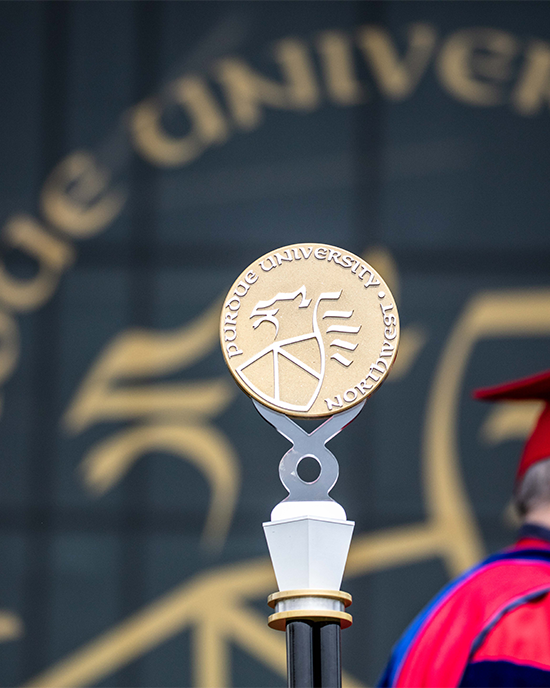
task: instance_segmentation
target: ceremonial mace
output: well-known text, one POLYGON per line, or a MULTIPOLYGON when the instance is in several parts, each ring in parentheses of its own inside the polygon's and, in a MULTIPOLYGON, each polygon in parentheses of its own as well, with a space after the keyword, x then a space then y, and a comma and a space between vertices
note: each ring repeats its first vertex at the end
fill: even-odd
POLYGON ((341 688, 341 629, 352 625, 352 616, 346 611, 352 596, 340 590, 354 526, 341 505, 328 496, 339 475, 338 461, 325 445, 359 414, 367 399, 385 379, 395 359, 399 338, 399 320, 394 298, 380 275, 367 263, 350 252, 329 245, 304 243, 286 246, 263 256, 242 272, 229 291, 222 308, 220 331, 223 356, 236 382, 252 398, 257 411, 293 445, 279 463, 279 476, 289 495, 272 509, 270 521, 263 526, 279 590, 268 597, 268 603, 274 610, 267 622, 272 629, 286 631, 288 688, 341 688), (310 483, 299 476, 299 465, 306 458, 315 459, 320 472, 310 483), (314 430, 308 433, 288 416, 304 419, 326 419, 314 430))

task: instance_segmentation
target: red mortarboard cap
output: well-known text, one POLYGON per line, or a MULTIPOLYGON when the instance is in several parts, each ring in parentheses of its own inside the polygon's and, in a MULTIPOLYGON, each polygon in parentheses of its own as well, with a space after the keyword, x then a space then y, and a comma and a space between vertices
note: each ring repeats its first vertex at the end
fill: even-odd
POLYGON ((520 480, 530 466, 539 461, 550 458, 550 370, 542 373, 515 381, 488 388, 479 389, 474 391, 474 398, 487 401, 526 400, 538 400, 546 402, 543 410, 524 448, 516 476, 516 483, 520 480))

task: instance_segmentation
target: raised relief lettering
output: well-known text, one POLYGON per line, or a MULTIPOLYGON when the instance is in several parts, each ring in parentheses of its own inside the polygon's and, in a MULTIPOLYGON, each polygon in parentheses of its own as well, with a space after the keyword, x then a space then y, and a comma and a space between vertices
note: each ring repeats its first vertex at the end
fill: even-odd
POLYGON ((240 307, 240 299, 236 297, 232 299, 226 304, 226 308, 228 308, 233 311, 238 311, 240 307))
MULTIPOLYGON (((379 364, 378 366, 379 361, 375 362, 377 363, 371 365, 371 371, 375 370, 380 373, 383 374, 386 372, 387 368, 386 364, 382 367, 381 368, 379 364)), ((383 360, 382 363, 384 363, 383 360)))
POLYGON ((364 395, 368 393, 368 391, 372 389, 372 385, 368 385, 366 381, 364 379, 357 383, 357 388, 362 395, 364 395))
POLYGON ((380 356, 383 357, 390 357, 392 356, 394 351, 394 347, 390 342, 386 341, 384 341, 381 351, 380 356))
POLYGON ((239 297, 244 297, 248 292, 250 288, 250 285, 246 283, 247 282, 241 280, 238 284, 234 291, 234 294, 239 297))
POLYGON ((358 394, 356 389, 354 388, 350 388, 344 392, 343 397, 344 401, 348 403, 351 403, 357 399, 358 394))
POLYGON ((378 358, 376 362, 373 366, 375 369, 382 373, 386 372, 387 370, 387 364, 382 358, 378 358))
POLYGON ((333 400, 327 398, 324 400, 327 406, 328 411, 332 411, 333 408, 341 408, 343 407, 343 403, 341 395, 336 395, 333 402, 333 400))
MULTIPOLYGON (((221 337, 226 361, 237 383, 248 393, 262 403, 283 412, 304 417, 322 417, 326 412, 326 397, 333 405, 341 403, 343 408, 357 403, 379 385, 389 370, 390 363, 381 358, 382 341, 398 338, 398 318, 392 303, 388 304, 389 291, 376 291, 373 297, 364 295, 363 286, 383 283, 374 269, 357 257, 330 246, 316 244, 304 247, 300 245, 285 247, 256 261, 237 279, 229 291, 223 311, 235 317, 222 319, 221 337), (258 270, 262 277, 252 300, 249 293, 251 288, 244 277, 258 270), (374 319, 381 297, 387 302, 381 305, 381 317, 374 319), (340 282, 343 288, 332 291, 322 291, 330 284, 336 287, 340 282), (362 338, 358 335, 368 322, 368 336, 362 338), (242 312, 240 326, 236 327, 236 315, 242 312), (366 378, 358 383, 365 370, 370 370, 366 378), (280 291, 281 285, 288 285, 292 290, 280 291), (280 268, 274 277, 270 273, 274 267, 280 268), (229 361, 234 357, 242 357, 235 364, 229 361), (316 257, 314 263, 305 263, 312 256, 316 257), (295 267, 296 256, 303 262, 295 267)), ((395 346, 387 355, 391 362, 395 356, 395 346)))
POLYGON ((291 262, 292 260, 292 256, 291 251, 287 250, 285 251, 286 257, 282 255, 282 254, 278 252, 274 255, 276 259, 278 264, 281 265, 283 261, 291 262))
MULTIPOLYGON (((379 286, 380 282, 374 275, 370 270, 367 270, 369 276, 368 279, 364 284, 364 288, 368 288, 372 286, 379 286)), ((359 278, 363 279, 363 278, 360 274, 359 278)))
POLYGON ((360 263, 360 261, 351 259, 353 260, 353 267, 351 268, 351 272, 354 274, 356 274, 357 269, 360 263))
POLYGON ((369 378, 376 382, 377 382, 381 379, 379 377, 375 375, 372 371, 372 365, 369 373, 367 374, 365 379, 369 379, 369 378))
POLYGON ((273 268, 277 268, 277 263, 273 257, 269 256, 265 261, 260 261, 259 265, 264 272, 268 272, 269 271, 273 268))
POLYGON ((227 353, 230 358, 239 355, 241 355, 244 351, 240 350, 236 344, 228 344, 226 348, 227 353))
POLYGON ((224 341, 235 341, 237 335, 236 328, 235 326, 231 327, 230 326, 226 326, 225 328, 224 326, 224 341))
POLYGON ((315 249, 314 256, 319 260, 323 260, 326 258, 327 254, 327 249, 320 247, 319 247, 315 249))

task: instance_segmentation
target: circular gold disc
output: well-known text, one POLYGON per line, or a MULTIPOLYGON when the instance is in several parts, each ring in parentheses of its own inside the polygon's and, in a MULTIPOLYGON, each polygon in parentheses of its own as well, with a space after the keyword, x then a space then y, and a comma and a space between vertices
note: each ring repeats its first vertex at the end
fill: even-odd
POLYGON ((222 308, 220 331, 223 354, 232 375, 245 392, 269 408, 295 417, 316 418, 334 414, 360 403, 382 383, 395 359, 399 338, 399 318, 392 294, 379 274, 362 259, 347 251, 326 244, 303 243, 284 247, 263 256, 251 264, 237 279, 229 291, 222 308))

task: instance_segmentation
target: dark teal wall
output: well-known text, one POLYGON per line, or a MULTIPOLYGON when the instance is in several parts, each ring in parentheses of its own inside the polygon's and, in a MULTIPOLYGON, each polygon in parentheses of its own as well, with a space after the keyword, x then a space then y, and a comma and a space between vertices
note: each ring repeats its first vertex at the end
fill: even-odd
POLYGON ((446 580, 481 554, 511 543, 515 529, 504 519, 522 439, 533 416, 517 410, 483 434, 491 409, 470 400, 470 389, 548 368, 550 339, 550 6, 547 3, 261 2, 0 2, 0 379, 4 404, 0 418, 0 684, 20 685, 54 666, 50 685, 62 685, 60 662, 70 658, 74 672, 66 684, 99 686, 198 686, 207 671, 197 650, 212 651, 226 686, 280 686, 282 636, 265 629, 266 595, 275 590, 266 570, 262 523, 284 495, 276 470, 287 443, 258 416, 226 372, 216 339, 215 315, 206 315, 246 265, 265 252, 289 243, 312 241, 336 244, 370 259, 394 286, 405 338, 393 379, 390 379, 331 447, 340 460, 341 477, 332 494, 356 522, 356 547, 343 588, 353 594, 354 627, 344 633, 344 667, 362 685, 373 685, 398 634, 446 580), (295 101, 277 90, 280 107, 260 105, 258 121, 247 126, 233 111, 219 66, 236 57, 281 88, 282 74, 272 52, 284 38, 296 40, 314 90, 295 101), (174 145, 197 133, 193 102, 204 126, 204 101, 174 102, 174 87, 184 77, 198 79, 224 127, 189 161, 170 159, 158 143, 145 155, 141 142, 156 133, 174 145), (175 627, 162 611, 156 631, 140 617, 135 622, 146 640, 125 655, 125 620, 154 612, 157 599, 180 587, 179 597, 166 605, 179 611, 175 627), (329 84, 320 46, 328 31, 335 32, 344 61, 333 67, 337 85, 354 78, 347 92, 329 84), (162 116, 136 134, 136 106, 153 98, 162 116), (358 44, 362 26, 385 31, 367 59, 358 44), (212 641, 201 644, 206 619, 217 619, 217 639, 230 661, 212 641), (108 661, 92 642, 113 630, 108 661), (411 63, 407 32, 423 30, 411 63), (220 516, 204 536, 205 521, 213 503, 220 516), (238 622, 252 629, 246 638, 236 633, 238 622), (217 498, 212 474, 223 485, 217 498))

